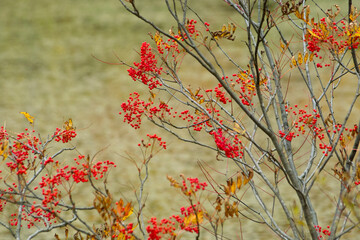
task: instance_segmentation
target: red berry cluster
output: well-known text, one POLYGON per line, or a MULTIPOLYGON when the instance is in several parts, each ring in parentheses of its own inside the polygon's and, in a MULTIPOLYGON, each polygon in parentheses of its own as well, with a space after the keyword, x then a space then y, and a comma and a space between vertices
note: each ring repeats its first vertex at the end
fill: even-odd
POLYGON ((3 213, 7 202, 16 203, 23 202, 20 213, 12 213, 8 223, 12 226, 17 226, 20 218, 22 222, 27 222, 27 227, 30 228, 35 225, 39 228, 42 224, 48 227, 57 222, 57 217, 62 211, 64 207, 59 207, 60 201, 65 201, 64 196, 60 189, 64 188, 69 194, 75 183, 88 182, 90 177, 97 179, 103 178, 105 173, 113 166, 115 167, 114 163, 109 161, 100 161, 92 165, 88 157, 86 160, 82 155, 75 159, 74 166, 65 165, 64 167, 60 167, 59 161, 52 158, 58 154, 49 157, 47 149, 52 141, 66 143, 76 136, 75 129, 68 125, 65 130, 57 128, 51 138, 47 140, 45 144, 40 141, 40 137, 35 136, 35 130, 30 131, 26 128, 24 132, 18 134, 14 137, 10 136, 2 126, 0 129, 0 155, 6 160, 5 164, 14 175, 19 175, 15 179, 11 174, 4 179, 5 187, 0 186, 0 212, 3 213), (29 202, 32 199, 36 199, 36 201, 29 202), (52 170, 55 166, 56 171, 52 170))
POLYGON ((222 89, 222 85, 220 83, 218 86, 214 88, 215 95, 218 100, 219 101, 223 103, 224 104, 228 103, 226 102, 231 102, 231 99, 227 97, 226 98, 226 94, 225 91, 220 90, 222 89))
POLYGON ((198 233, 199 231, 199 229, 197 225, 197 221, 202 221, 202 219, 199 219, 202 213, 202 211, 199 204, 193 204, 193 205, 186 207, 188 208, 182 207, 180 210, 183 217, 181 218, 176 219, 176 221, 180 223, 180 228, 185 231, 190 232, 198 233), (196 216, 198 216, 198 219, 196 219, 196 216))
POLYGON ((61 142, 66 143, 70 141, 74 138, 75 138, 77 134, 76 135, 75 129, 65 129, 63 130, 59 128, 56 128, 56 131, 54 135, 55 139, 56 142, 63 141, 61 142))
MULTIPOLYGON (((323 48, 327 50, 336 54, 342 53, 345 49, 349 49, 353 48, 357 49, 360 43, 360 36, 358 33, 360 29, 355 22, 349 24, 343 20, 340 21, 341 27, 338 26, 338 23, 333 20, 323 18, 318 22, 312 23, 311 30, 310 28, 305 36, 305 41, 307 44, 308 51, 315 52, 315 56, 320 58, 317 53, 323 48)), ((317 68, 323 68, 322 64, 317 63, 317 68)), ((331 65, 329 64, 325 64, 325 68, 331 65)))
MULTIPOLYGON (((208 186, 206 182, 201 182, 200 183, 198 178, 187 178, 188 182, 189 181, 191 188, 192 190, 193 188, 193 191, 197 192, 199 190, 206 190, 204 189, 208 186)), ((183 181, 183 184, 185 184, 185 181, 183 181)))
POLYGON ((308 44, 308 48, 310 52, 319 52, 321 49, 321 47, 325 47, 326 49, 338 54, 342 52, 347 48, 351 48, 351 43, 354 48, 357 48, 359 44, 359 36, 356 35, 356 26, 351 27, 343 20, 339 21, 343 26, 339 28, 337 22, 331 22, 329 19, 323 18, 317 23, 313 23, 312 29, 307 31, 309 32, 305 35, 305 40, 308 44))
POLYGON ((203 219, 203 211, 200 202, 197 201, 197 205, 192 203, 193 200, 197 199, 196 192, 200 191, 204 191, 207 186, 207 182, 200 182, 198 178, 186 178, 183 174, 180 175, 183 179, 182 183, 177 182, 175 179, 169 176, 167 177, 173 187, 181 189, 181 191, 189 200, 191 206, 185 207, 181 207, 180 210, 181 215, 172 215, 171 217, 163 219, 159 222, 155 216, 149 220, 150 225, 146 227, 146 229, 149 235, 149 239, 162 239, 162 237, 168 236, 170 237, 166 239, 172 239, 178 235, 182 231, 194 233, 198 233, 199 231, 198 225, 202 223, 203 219))
MULTIPOLYGON (((153 118, 155 116, 159 118, 160 119, 165 119, 167 116, 172 114, 170 111, 174 108, 170 108, 165 102, 160 101, 158 105, 159 106, 154 106, 148 109, 148 110, 147 114, 149 118, 153 118)), ((154 102, 151 102, 151 104, 154 104, 154 102)))
POLYGON ((189 178, 185 179, 183 175, 181 175, 183 178, 181 189, 181 190, 186 196, 190 196, 195 194, 197 191, 201 190, 205 190, 206 186, 207 188, 207 183, 205 182, 199 182, 199 179, 197 178, 189 178), (190 183, 189 187, 187 183, 188 182, 190 183))
POLYGON ((157 32, 154 37, 151 38, 156 42, 158 53, 163 57, 165 61, 169 60, 170 55, 171 56, 175 62, 181 52, 178 47, 178 44, 176 40, 168 38, 167 41, 164 41, 160 34, 157 32))
MULTIPOLYGON (((166 236, 170 237, 166 239, 172 239, 177 235, 176 230, 181 231, 181 230, 192 233, 198 233, 199 231, 195 214, 200 215, 201 211, 198 206, 195 204, 186 208, 182 207, 180 210, 182 216, 176 215, 171 215, 168 219, 164 218, 158 222, 157 217, 152 217, 148 222, 151 224, 146 227, 146 230, 149 235, 148 240, 157 240, 161 239, 166 236)), ((201 219, 197 219, 200 221, 201 219)))
POLYGON ((4 128, 1 128, 1 132, 0 136, 1 146, 5 149, 1 151, 4 158, 10 160, 6 164, 8 168, 9 168, 11 172, 16 172, 17 175, 26 175, 29 168, 30 168, 34 165, 31 162, 30 158, 37 158, 36 154, 40 153, 39 146, 41 143, 39 138, 30 134, 26 128, 25 132, 17 134, 16 139, 13 143, 11 147, 8 147, 9 137, 4 128))
POLYGON ((320 233, 320 236, 317 238, 320 240, 325 239, 325 236, 330 236, 331 234, 330 229, 329 231, 330 226, 326 226, 328 227, 326 229, 322 229, 322 227, 318 225, 316 226, 314 226, 316 230, 316 231, 320 233), (324 235, 324 236, 322 235, 323 233, 324 235))
POLYGON ((196 28, 197 21, 193 19, 187 19, 185 27, 189 35, 189 37, 187 35, 185 32, 180 29, 179 28, 178 34, 172 36, 179 40, 184 41, 187 39, 190 37, 192 39, 196 39, 200 34, 200 33, 196 28))
POLYGON ((133 232, 134 228, 133 223, 130 223, 125 226, 118 224, 119 233, 118 234, 114 234, 112 235, 112 239, 119 239, 123 240, 134 239, 133 232))
MULTIPOLYGON (((241 72, 237 74, 233 74, 232 76, 237 78, 229 78, 228 76, 222 77, 222 80, 225 80, 230 83, 232 88, 234 91, 239 93, 239 97, 244 105, 247 106, 253 106, 252 100, 253 96, 256 96, 254 77, 250 72, 250 69, 241 72)), ((231 102, 231 98, 227 97, 225 92, 219 90, 223 87, 219 83, 218 87, 215 87, 214 92, 216 93, 216 97, 220 100, 219 101, 225 104, 228 102, 231 102)), ((266 80, 265 78, 261 80, 260 84, 261 88, 266 86, 266 80)), ((214 91, 210 89, 205 92, 211 92, 214 91)), ((261 71, 261 68, 259 68, 259 71, 261 71)))
POLYGON ((291 132, 290 132, 287 134, 286 134, 280 130, 279 129, 279 134, 281 138, 285 138, 286 140, 291 142, 295 135, 295 133, 291 132))
POLYGON ((102 179, 109 170, 109 168, 113 167, 117 167, 116 166, 112 161, 107 160, 105 161, 99 161, 93 165, 92 165, 90 169, 91 173, 91 176, 95 178, 96 180, 101 179, 102 179))
MULTIPOLYGON (((5 207, 7 203, 8 202, 4 199, 3 198, 5 194, 6 193, 1 193, 0 196, 0 213, 3 212, 5 207)), ((3 191, 6 192, 6 190, 3 191)))
POLYGON ((128 71, 130 78, 131 76, 134 81, 140 80, 143 84, 148 85, 148 86, 150 90, 151 90, 158 87, 158 86, 162 86, 161 82, 157 79, 157 76, 161 75, 162 67, 159 68, 155 65, 157 65, 157 61, 155 57, 155 54, 152 53, 152 50, 149 43, 145 42, 142 43, 140 54, 141 58, 140 64, 135 62, 134 61, 134 65, 136 68, 131 67, 128 71))
POLYGON ((171 221, 171 219, 163 219, 158 223, 156 217, 153 217, 148 221, 151 225, 146 226, 146 230, 149 235, 148 240, 158 240, 162 238, 162 235, 166 235, 167 234, 171 236, 175 236, 174 230, 175 232, 176 228, 174 227, 175 223, 176 222, 171 221))
MULTIPOLYGON (((136 129, 140 128, 142 120, 141 119, 144 113, 147 117, 152 118, 156 117, 165 120, 168 116, 172 115, 171 110, 174 109, 170 107, 165 103, 159 100, 158 106, 153 106, 155 105, 154 101, 146 102, 140 99, 139 100, 140 94, 136 92, 131 93, 127 101, 121 104, 122 112, 119 112, 119 114, 125 113, 123 121, 128 123, 131 126, 136 129)), ((174 114, 173 117, 177 117, 174 114)))
POLYGON ((293 107, 285 105, 285 111, 289 113, 291 113, 290 118, 292 118, 293 124, 293 129, 296 131, 290 132, 287 135, 281 131, 279 131, 279 135, 282 137, 286 136, 285 137, 286 140, 291 141, 300 135, 304 135, 308 133, 308 131, 310 131, 317 137, 321 140, 325 137, 323 133, 324 129, 324 128, 318 126, 317 122, 320 117, 320 114, 318 114, 316 109, 312 109, 312 113, 307 113, 309 112, 305 109, 309 107, 306 104, 304 108, 300 108, 298 107, 300 106, 296 105, 293 107), (295 132, 297 131, 298 133, 295 132))
MULTIPOLYGON (((149 141, 149 143, 145 144, 143 139, 142 141, 142 145, 146 147, 148 147, 152 146, 155 141, 156 141, 160 144, 158 145, 164 149, 166 149, 166 142, 161 140, 163 139, 155 134, 152 135, 148 134, 147 135, 147 136, 149 139, 150 140, 153 139, 153 143, 152 143, 149 141)), ((139 145, 140 147, 140 144, 139 145)))
MULTIPOLYGON (((125 112, 124 118, 124 122, 126 122, 136 129, 140 128, 142 115, 147 107, 151 104, 150 103, 146 103, 143 101, 139 99, 140 95, 139 93, 135 92, 130 94, 129 99, 121 104, 121 109, 122 107, 124 114, 125 112)), ((123 112, 119 112, 120 115, 123 112)))
MULTIPOLYGON (((177 118, 187 122, 186 126, 197 131, 203 130, 205 126, 212 128, 213 127, 209 119, 209 115, 212 115, 220 124, 224 121, 220 119, 220 111, 217 104, 211 105, 210 103, 215 101, 216 98, 219 103, 226 104, 231 103, 231 99, 223 88, 220 83, 214 88, 205 91, 209 100, 206 100, 200 92, 199 88, 194 94, 189 88, 187 92, 190 96, 192 100, 199 104, 207 103, 204 107, 206 112, 195 108, 195 112, 188 109, 176 111, 165 102, 155 99, 156 94, 152 93, 148 101, 140 100, 140 95, 136 92, 132 93, 127 101, 121 104, 122 110, 119 114, 124 113, 124 122, 126 122, 136 129, 140 128, 143 114, 151 119, 157 118, 162 121, 171 123, 171 119, 177 118)), ((243 104, 247 106, 253 106, 252 99, 256 94, 254 80, 249 68, 249 70, 234 75, 235 79, 229 79, 229 77, 223 77, 223 81, 230 81, 232 87, 239 95, 243 104)), ((233 137, 231 141, 222 138, 217 132, 211 131, 211 135, 214 135, 219 149, 224 150, 226 155, 234 157, 242 156, 239 145, 238 137, 233 137)), ((147 43, 143 43, 141 50, 142 59, 148 58, 153 60, 143 61, 137 65, 139 68, 139 76, 141 75, 140 72, 151 71, 157 72, 154 64, 155 55, 148 50, 149 46, 147 43), (148 68, 142 67, 147 64, 153 66, 148 68)), ((164 54, 164 46, 174 46, 165 44, 158 32, 156 35, 152 37, 158 46, 158 50, 160 54, 164 54)), ((189 32, 196 34, 195 26, 196 21, 189 20, 188 24, 189 32)), ((266 79, 262 79, 260 85, 266 87, 266 79)), ((156 78, 158 74, 153 74, 152 77, 156 78)), ((179 51, 174 51, 175 55, 179 54, 179 51)), ((172 44, 176 44, 171 39, 172 44)), ((174 35, 176 38, 181 36, 174 35)), ((130 71, 134 73, 135 69, 130 71)), ((185 39, 183 36, 181 39, 185 39)), ((173 49, 177 49, 175 46, 173 49)))
POLYGON ((229 137, 224 136, 223 130, 219 128, 217 131, 211 131, 211 133, 210 134, 214 136, 214 139, 216 144, 219 149, 219 150, 224 151, 225 155, 229 158, 235 158, 237 157, 242 158, 243 154, 241 143, 241 142, 236 134, 231 140, 229 137))
MULTIPOLYGON (((310 132, 312 135, 320 140, 319 145, 319 149, 322 149, 325 156, 328 156, 328 153, 332 151, 333 147, 325 141, 326 131, 329 133, 337 134, 341 131, 342 125, 340 124, 334 124, 330 130, 328 126, 323 127, 319 126, 318 121, 320 115, 315 108, 310 114, 306 109, 308 107, 306 104, 304 108, 300 108, 295 104, 294 108, 289 106, 285 106, 286 111, 291 114, 290 116, 293 122, 293 128, 295 131, 290 132, 286 134, 280 130, 279 133, 280 137, 285 137, 286 140, 291 141, 300 135, 305 135, 310 132)), ((354 128, 344 128, 344 132, 340 133, 340 144, 342 147, 346 147, 346 145, 350 140, 354 138, 358 131, 358 126, 354 124, 354 128)), ((326 124, 330 125, 331 119, 325 121, 325 125, 326 124)))

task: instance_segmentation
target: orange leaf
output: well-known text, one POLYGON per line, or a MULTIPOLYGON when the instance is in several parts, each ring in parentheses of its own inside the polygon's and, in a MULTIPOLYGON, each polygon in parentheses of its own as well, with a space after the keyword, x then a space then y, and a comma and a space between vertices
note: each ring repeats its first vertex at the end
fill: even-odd
POLYGON ((244 177, 243 185, 245 185, 252 179, 253 175, 253 171, 251 170, 249 170, 249 174, 248 175, 250 176, 246 177, 246 176, 242 171, 242 173, 244 177))

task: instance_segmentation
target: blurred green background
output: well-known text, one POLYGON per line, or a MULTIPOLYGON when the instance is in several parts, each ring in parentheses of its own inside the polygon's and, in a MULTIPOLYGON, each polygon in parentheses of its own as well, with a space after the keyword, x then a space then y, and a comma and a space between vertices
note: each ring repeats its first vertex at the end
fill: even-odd
MULTIPOLYGON (((122 122, 122 118, 118 115, 121 103, 127 99, 129 92, 135 91, 137 85, 127 76, 126 67, 102 63, 99 59, 107 62, 118 63, 117 55, 123 61, 131 63, 138 60, 137 52, 142 41, 149 41, 148 32, 154 32, 151 28, 126 12, 118 1, 75 0, 50 1, 46 0, 26 1, 0 0, 0 123, 10 131, 17 133, 23 130, 27 125, 27 121, 19 112, 26 111, 35 117, 35 127, 43 136, 50 135, 55 128, 71 117, 78 131, 78 138, 74 143, 80 153, 93 155, 103 149, 98 158, 114 160, 118 166, 113 172, 109 182, 115 195, 133 199, 133 191, 138 185, 136 168, 124 156, 130 155, 141 160, 141 154, 136 146, 152 126, 144 123, 143 130, 134 130, 122 122)), ((196 161, 203 160, 219 169, 226 168, 223 163, 217 162, 214 154, 192 145, 180 143, 178 140, 167 135, 163 135, 168 143, 168 150, 162 152, 154 158, 150 167, 150 179, 147 185, 147 216, 167 217, 176 212, 184 201, 180 196, 176 201, 173 196, 177 192, 170 188, 165 175, 177 176, 182 172, 187 176, 202 176, 196 161)), ((206 16, 204 20, 219 26, 235 21, 240 21, 236 14, 221 0, 203 1, 189 1, 200 14, 206 16)), ((169 15, 162 0, 136 0, 139 11, 146 11, 145 15, 151 18, 161 26, 170 27, 169 15)), ((244 220, 241 224, 244 237, 272 236, 268 230, 254 226, 244 220)), ((190 63, 184 62, 184 67, 192 70, 184 73, 186 77, 196 78, 197 83, 206 85, 209 75, 190 63)), ((79 196, 88 196, 88 189, 80 189, 79 196)), ((319 4, 340 1, 329 1, 321 0, 319 4)), ((239 228, 239 222, 235 222, 234 228, 239 228)), ((237 54, 241 52, 241 48, 233 51, 237 54)), ((240 235, 235 232, 233 237, 240 235)))

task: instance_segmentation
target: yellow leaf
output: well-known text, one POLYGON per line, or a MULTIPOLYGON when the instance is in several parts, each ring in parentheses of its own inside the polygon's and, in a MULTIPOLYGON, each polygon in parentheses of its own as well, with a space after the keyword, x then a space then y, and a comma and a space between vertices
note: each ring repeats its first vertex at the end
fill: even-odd
POLYGON ((233 214, 234 212, 237 217, 239 216, 238 203, 234 201, 232 206, 233 214))
POLYGON ((195 93, 194 95, 197 96, 199 93, 201 89, 199 88, 198 88, 195 93))
POLYGON ((149 91, 151 96, 152 99, 153 97, 153 100, 156 96, 156 94, 151 91, 149 91))
POLYGON ((295 216, 299 216, 300 214, 300 209, 294 201, 293 209, 293 213, 295 216))
POLYGON ((237 188, 240 189, 242 185, 242 177, 240 174, 237 178, 237 188))
POLYGON ((234 33, 236 31, 236 27, 235 24, 231 23, 232 25, 232 32, 234 33))
POLYGON ((7 156, 7 153, 4 151, 7 149, 8 145, 8 141, 6 140, 2 143, 0 143, 0 157, 2 154, 5 160, 7 156))
POLYGON ((300 13, 298 9, 297 10, 296 8, 295 15, 297 18, 302 20, 303 18, 302 14, 300 13))
POLYGON ((231 193, 233 193, 234 194, 236 190, 236 183, 232 181, 231 189, 230 187, 231 193))
POLYGON ((199 222, 199 224, 203 222, 203 213, 201 212, 197 212, 197 214, 192 213, 186 217, 184 219, 184 225, 186 226, 193 225, 197 225, 199 222))
POLYGON ((241 127, 239 125, 239 123, 238 125, 235 121, 234 124, 234 131, 242 135, 246 132, 245 130, 241 131, 241 127))
POLYGON ((350 12, 349 18, 351 21, 352 23, 354 20, 354 15, 351 13, 350 12))
POLYGON ((306 16, 305 20, 308 24, 309 22, 309 17, 310 11, 310 7, 308 4, 306 7, 306 16))
POLYGON ((283 51, 285 49, 285 45, 281 42, 280 41, 280 46, 282 49, 283 51))
POLYGON ((155 43, 158 45, 160 45, 162 42, 162 37, 161 37, 159 32, 156 32, 154 38, 155 43))
POLYGON ((30 113, 24 112, 19 112, 24 115, 30 123, 31 125, 34 121, 34 117, 29 114, 30 113))
POLYGON ((67 121, 65 121, 64 125, 64 129, 68 131, 69 130, 73 130, 74 128, 73 127, 73 123, 71 118, 67 121))
POLYGON ((225 204, 225 217, 234 217, 234 215, 239 216, 238 209, 238 204, 235 202, 232 203, 234 204, 229 204, 231 203, 227 200, 226 199, 224 206, 225 204))
POLYGON ((172 177, 167 175, 167 179, 168 179, 171 185, 172 186, 176 188, 181 188, 181 185, 172 177))
POLYGON ((307 29, 307 30, 310 34, 318 39, 322 39, 310 30, 308 29, 307 29))
POLYGON ((309 55, 307 51, 306 53, 303 60, 305 64, 307 62, 309 55))
MULTIPOLYGON (((356 37, 360 37, 360 32, 359 32, 354 33, 351 37, 353 38, 356 37)), ((359 31, 359 29, 357 30, 359 31)))
POLYGON ((291 58, 291 59, 293 66, 297 66, 297 63, 294 56, 291 58))
POLYGON ((225 193, 228 195, 234 194, 236 190, 236 182, 234 182, 232 178, 228 180, 227 181, 227 187, 225 189, 225 193))
POLYGON ((309 60, 310 62, 313 61, 314 53, 311 53, 310 56, 309 60))
POLYGON ((220 185, 224 187, 224 191, 226 195, 230 196, 231 195, 230 188, 229 187, 222 184, 223 185, 220 185))
POLYGON ((300 66, 303 62, 303 58, 301 53, 298 53, 298 63, 300 66))
POLYGON ((253 175, 253 171, 251 170, 249 170, 249 175, 248 173, 249 176, 248 177, 242 172, 244 178, 243 185, 245 185, 252 179, 253 175))
POLYGON ((344 149, 346 145, 345 144, 345 140, 343 137, 340 141, 340 144, 344 149))
POLYGON ((201 115, 201 111, 200 111, 197 109, 195 109, 195 114, 197 115, 201 115))

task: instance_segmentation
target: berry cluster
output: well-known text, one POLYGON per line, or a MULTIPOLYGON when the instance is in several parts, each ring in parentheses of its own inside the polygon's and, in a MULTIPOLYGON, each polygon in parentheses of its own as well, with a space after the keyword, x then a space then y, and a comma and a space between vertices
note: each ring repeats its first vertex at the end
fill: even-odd
MULTIPOLYGON (((0 154, 3 158, 10 174, 1 178, 4 184, 0 188, 0 212, 3 213, 8 202, 20 205, 16 213, 10 213, 11 217, 9 221, 10 226, 22 225, 26 222, 28 228, 35 226, 40 229, 43 225, 47 228, 58 222, 58 217, 66 207, 67 203, 64 197, 71 192, 75 184, 88 182, 90 178, 101 179, 109 171, 110 167, 115 167, 115 163, 108 161, 100 161, 94 164, 91 163, 90 159, 81 155, 74 159, 74 163, 60 167, 60 160, 54 160, 65 150, 60 150, 57 154, 51 155, 49 149, 52 143, 66 143, 76 137, 76 133, 71 120, 65 125, 64 130, 57 128, 52 136, 44 144, 34 130, 29 131, 27 127, 24 132, 14 135, 8 134, 4 127, 0 127, 0 154), (62 192, 63 188, 66 193, 62 192)), ((15 211, 9 209, 5 211, 15 211)))
POLYGON ((63 130, 59 128, 56 128, 56 130, 54 134, 55 138, 55 141, 60 142, 58 141, 63 141, 61 142, 66 143, 70 141, 74 138, 75 138, 77 134, 76 135, 75 129, 65 129, 63 130))
POLYGON ((316 231, 320 233, 320 236, 317 238, 320 240, 325 239, 325 236, 329 236, 331 235, 331 231, 329 230, 330 226, 326 226, 328 227, 326 229, 322 229, 322 227, 318 225, 316 226, 314 226, 316 230, 316 231), (324 235, 324 236, 322 235, 323 233, 324 235))
MULTIPOLYGON (((146 103, 143 101, 139 99, 140 95, 139 93, 135 92, 131 93, 129 99, 121 104, 121 109, 122 107, 124 114, 125 112, 124 118, 124 122, 127 122, 131 126, 136 129, 140 128, 142 115, 147 107, 151 104, 150 103, 146 103)), ((119 112, 120 115, 123 112, 119 112)))
POLYGON ((157 65, 157 61, 153 52, 152 54, 152 50, 149 43, 143 41, 140 52, 141 59, 140 63, 133 62, 136 68, 131 67, 128 71, 129 76, 135 81, 140 80, 143 84, 148 85, 148 86, 150 90, 162 85, 157 78, 157 76, 161 75, 162 67, 159 68, 155 65, 157 65))
POLYGON ((306 33, 305 40, 308 45, 308 50, 312 52, 319 52, 323 46, 327 50, 329 50, 337 54, 342 53, 346 48, 351 49, 352 47, 356 49, 358 48, 360 42, 359 33, 358 35, 359 27, 355 24, 350 24, 350 25, 343 20, 339 21, 343 26, 339 28, 337 23, 325 18, 323 18, 317 23, 313 23, 311 30, 309 29, 307 35, 306 33))
POLYGON ((214 139, 216 144, 220 151, 221 150, 225 152, 226 157, 230 158, 234 158, 238 157, 242 158, 243 154, 242 150, 241 152, 242 147, 241 142, 236 134, 232 139, 232 140, 224 135, 223 130, 219 128, 217 131, 212 131, 210 134, 214 136, 214 139))
POLYGON ((199 233, 198 223, 201 223, 203 220, 203 215, 201 209, 195 204, 186 208, 182 207, 180 210, 182 216, 176 215, 171 216, 167 219, 163 219, 158 222, 157 218, 153 217, 147 222, 151 224, 146 227, 146 230, 149 235, 148 240, 158 240, 163 238, 161 237, 169 236, 168 239, 172 239, 177 236, 180 231, 184 231, 192 233, 199 233))

